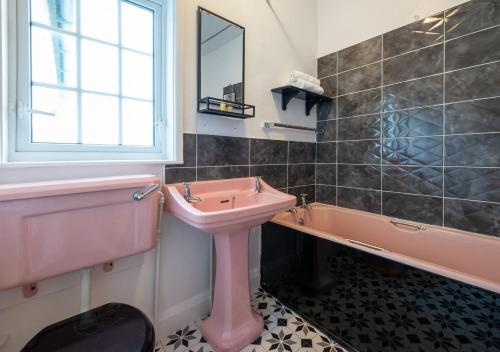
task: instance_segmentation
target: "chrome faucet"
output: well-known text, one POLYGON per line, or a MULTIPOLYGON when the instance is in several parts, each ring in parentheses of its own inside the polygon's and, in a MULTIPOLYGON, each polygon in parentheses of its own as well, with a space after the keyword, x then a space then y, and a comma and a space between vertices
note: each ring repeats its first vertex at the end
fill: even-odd
POLYGON ((307 204, 307 198, 306 200, 307 194, 302 193, 304 194, 300 194, 301 198, 301 203, 300 208, 307 209, 312 209, 312 206, 309 204, 307 204))
POLYGON ((297 214, 298 212, 296 208, 291 208, 293 209, 289 209, 288 212, 292 214, 297 214))
POLYGON ((195 196, 191 196, 191 192, 190 188, 191 182, 183 182, 184 188, 184 198, 188 203, 192 203, 193 201, 200 202, 203 200, 199 197, 195 196))
POLYGON ((255 179, 255 192, 257 193, 261 193, 262 191, 262 186, 261 181, 262 177, 260 176, 256 176, 255 179))

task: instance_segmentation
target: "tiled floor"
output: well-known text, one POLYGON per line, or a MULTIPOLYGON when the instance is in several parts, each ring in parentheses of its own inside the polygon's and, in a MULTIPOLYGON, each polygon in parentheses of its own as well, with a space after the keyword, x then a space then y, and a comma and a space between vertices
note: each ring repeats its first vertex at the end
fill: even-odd
MULTIPOLYGON (((248 352, 262 352, 266 351, 289 352, 301 351, 308 352, 344 352, 348 351, 333 341, 306 322, 299 316, 261 289, 259 289, 252 294, 252 304, 257 311, 264 317, 265 325, 265 329, 262 335, 252 344, 241 351, 248 352)), ((193 352, 212 352, 213 350, 202 338, 197 324, 194 323, 176 332, 161 340, 162 347, 164 352, 182 352, 186 351, 193 352)), ((163 351, 159 349, 156 351, 163 351)))

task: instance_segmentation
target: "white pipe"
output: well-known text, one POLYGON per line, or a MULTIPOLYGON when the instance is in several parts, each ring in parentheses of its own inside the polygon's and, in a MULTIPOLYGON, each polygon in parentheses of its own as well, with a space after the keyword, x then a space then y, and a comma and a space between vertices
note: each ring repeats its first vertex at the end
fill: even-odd
POLYGON ((92 268, 87 268, 80 271, 81 276, 80 279, 81 280, 80 287, 81 292, 80 299, 80 312, 82 313, 87 311, 91 309, 91 274, 92 268))
POLYGON ((154 306, 153 317, 155 329, 158 331, 159 292, 159 275, 160 267, 161 245, 161 238, 162 220, 165 201, 165 197, 162 192, 158 192, 159 196, 158 222, 157 227, 157 235, 156 258, 155 272, 154 287, 154 306))

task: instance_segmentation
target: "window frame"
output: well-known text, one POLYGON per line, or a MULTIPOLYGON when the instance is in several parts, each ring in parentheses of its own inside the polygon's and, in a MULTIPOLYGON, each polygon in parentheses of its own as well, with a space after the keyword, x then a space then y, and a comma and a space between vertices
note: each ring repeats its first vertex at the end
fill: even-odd
MULTIPOLYGON (((30 64, 30 0, 9 1, 8 17, 9 39, 8 51, 9 55, 8 75, 9 91, 8 133, 7 162, 50 162, 73 161, 160 161, 169 162, 178 161, 182 150, 178 146, 182 141, 182 132, 179 133, 179 117, 175 83, 176 71, 175 13, 174 0, 125 0, 129 2, 152 10, 155 22, 154 31, 154 98, 155 115, 154 120, 155 138, 153 147, 77 144, 31 143, 31 114, 25 110, 30 108, 29 104, 20 102, 23 96, 30 100, 31 83, 30 64)), ((73 34, 77 39, 77 47, 82 37, 78 30, 73 34)), ((75 89, 63 89, 70 91, 78 91, 75 89)), ((78 9, 80 0, 76 0, 78 9)), ((64 33, 64 29, 55 31, 64 33)), ((124 96, 114 95, 120 98, 124 96)))

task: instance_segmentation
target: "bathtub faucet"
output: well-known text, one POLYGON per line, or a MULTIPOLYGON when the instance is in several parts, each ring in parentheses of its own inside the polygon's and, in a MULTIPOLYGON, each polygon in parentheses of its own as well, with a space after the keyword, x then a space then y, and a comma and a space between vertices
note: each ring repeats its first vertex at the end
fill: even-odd
POLYGON ((309 204, 307 204, 307 198, 306 200, 307 194, 302 193, 304 194, 300 194, 301 198, 301 203, 300 208, 306 209, 310 209, 313 207, 309 204))

